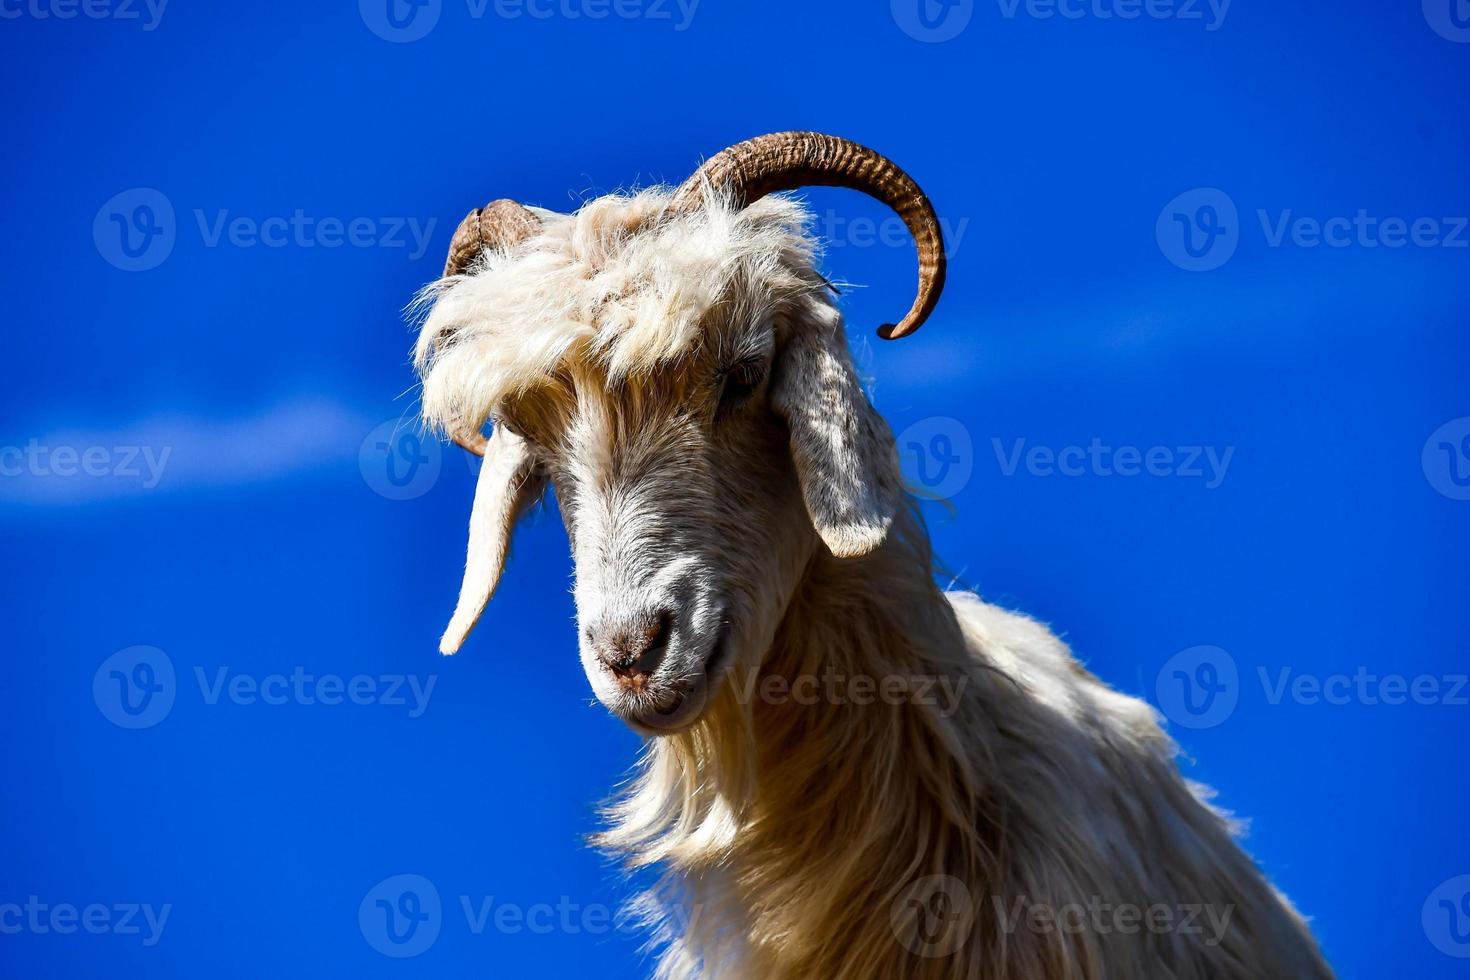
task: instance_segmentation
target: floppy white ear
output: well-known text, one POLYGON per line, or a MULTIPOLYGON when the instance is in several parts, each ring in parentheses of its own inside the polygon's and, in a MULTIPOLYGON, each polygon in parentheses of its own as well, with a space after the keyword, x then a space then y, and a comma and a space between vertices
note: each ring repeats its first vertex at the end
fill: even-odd
POLYGON ((788 421, 792 454, 807 508, 817 532, 835 556, 847 558, 864 556, 883 544, 902 496, 894 439, 885 422, 871 406, 853 368, 839 315, 826 307, 797 322, 777 370, 772 394, 774 406, 788 421))
POLYGON ((440 642, 440 651, 447 655, 457 653, 494 593, 504 569, 515 523, 527 507, 539 497, 544 484, 529 446, 523 438, 501 426, 496 427, 486 446, 470 520, 469 540, 465 572, 458 603, 450 623, 440 642))

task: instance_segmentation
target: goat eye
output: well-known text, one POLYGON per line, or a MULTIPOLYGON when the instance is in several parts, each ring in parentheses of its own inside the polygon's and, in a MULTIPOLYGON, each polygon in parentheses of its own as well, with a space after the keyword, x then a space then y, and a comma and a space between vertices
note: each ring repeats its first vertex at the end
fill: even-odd
POLYGON ((764 366, 760 362, 748 361, 736 365, 726 372, 722 396, 722 406, 734 406, 750 398, 764 379, 764 366))

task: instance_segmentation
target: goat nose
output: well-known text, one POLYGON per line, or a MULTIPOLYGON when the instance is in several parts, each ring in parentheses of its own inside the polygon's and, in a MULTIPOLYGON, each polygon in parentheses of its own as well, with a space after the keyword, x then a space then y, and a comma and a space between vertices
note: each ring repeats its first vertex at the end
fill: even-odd
POLYGON ((627 622, 605 624, 589 631, 591 646, 599 661, 625 688, 640 689, 658 667, 667 649, 674 622, 674 613, 666 610, 627 622))

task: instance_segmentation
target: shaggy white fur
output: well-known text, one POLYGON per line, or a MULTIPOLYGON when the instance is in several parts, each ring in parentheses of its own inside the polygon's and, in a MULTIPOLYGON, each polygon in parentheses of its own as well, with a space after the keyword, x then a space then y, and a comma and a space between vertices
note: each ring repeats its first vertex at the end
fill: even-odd
POLYGON ((486 251, 475 270, 432 283, 420 295, 414 307, 427 313, 413 356, 423 379, 423 416, 440 429, 461 418, 478 429, 496 404, 545 382, 566 363, 593 359, 605 366, 610 381, 647 373, 711 342, 710 328, 754 320, 823 282, 803 272, 816 262, 818 245, 808 232, 812 216, 794 200, 772 196, 740 211, 718 201, 706 208, 673 217, 665 215, 671 192, 660 187, 627 197, 615 195, 592 200, 572 216, 539 210, 543 232, 507 251, 486 251), (715 321, 709 315, 718 309, 725 315, 715 321))
POLYGON ((892 436, 861 392, 801 206, 773 197, 740 211, 720 201, 692 214, 669 215, 667 190, 593 200, 571 217, 544 213, 541 233, 424 292, 427 316, 417 350, 426 420, 445 429, 494 419, 515 437, 493 439, 480 487, 465 591, 445 648, 456 648, 493 589, 527 489, 550 477, 574 548, 584 667, 600 700, 651 738, 634 781, 608 811, 611 825, 598 843, 633 866, 661 866, 665 882, 637 902, 659 944, 661 977, 1097 980, 1330 977, 1306 926, 1234 841, 1230 823, 1178 774, 1172 744, 1147 704, 1106 687, 1039 623, 935 586, 929 541, 916 510, 901 496, 892 436), (664 639, 644 654, 644 673, 616 676, 592 654, 596 630, 664 639))

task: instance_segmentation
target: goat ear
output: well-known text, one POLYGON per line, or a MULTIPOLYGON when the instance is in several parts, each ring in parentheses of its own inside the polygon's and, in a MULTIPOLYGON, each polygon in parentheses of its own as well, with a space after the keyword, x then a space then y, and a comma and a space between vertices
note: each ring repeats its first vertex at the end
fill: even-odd
POLYGON ((470 522, 468 551, 462 588, 452 619, 440 642, 440 651, 448 656, 457 652, 476 623, 497 587, 506 563, 513 529, 518 519, 541 494, 545 480, 539 472, 531 448, 523 438, 501 426, 497 426, 487 444, 477 484, 470 522))
POLYGON ((860 557, 878 548, 885 541, 901 496, 896 453, 890 430, 869 402, 855 372, 840 319, 833 310, 797 322, 777 370, 772 395, 774 408, 788 421, 791 448, 805 503, 817 532, 834 555, 845 558, 860 557))

